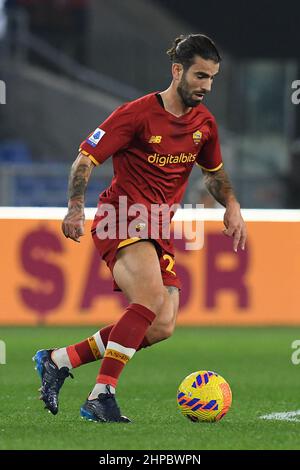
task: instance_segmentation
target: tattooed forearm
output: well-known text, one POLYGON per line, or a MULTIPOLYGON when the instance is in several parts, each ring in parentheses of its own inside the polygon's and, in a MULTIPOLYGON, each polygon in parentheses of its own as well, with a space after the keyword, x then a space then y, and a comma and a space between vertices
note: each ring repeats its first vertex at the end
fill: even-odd
POLYGON ((208 190, 215 199, 221 204, 225 207, 230 200, 236 200, 234 192, 228 176, 222 167, 219 171, 211 172, 203 171, 204 175, 204 181, 206 186, 208 190))
POLYGON ((93 166, 93 164, 89 157, 80 153, 74 162, 71 169, 69 180, 68 192, 69 194, 68 211, 62 222, 62 230, 66 238, 69 238, 79 243, 81 238, 84 234, 84 223, 85 219, 84 208, 84 195, 91 173, 93 166))
POLYGON ((84 196, 87 185, 91 174, 92 168, 92 163, 87 157, 79 156, 75 161, 72 166, 69 179, 68 193, 69 195, 69 204, 72 203, 72 207, 79 206, 78 208, 84 204, 84 196))
POLYGON ((74 168, 72 167, 70 176, 69 181, 69 199, 75 199, 73 198, 79 199, 83 198, 86 189, 90 174, 90 168, 85 164, 80 164, 74 168))

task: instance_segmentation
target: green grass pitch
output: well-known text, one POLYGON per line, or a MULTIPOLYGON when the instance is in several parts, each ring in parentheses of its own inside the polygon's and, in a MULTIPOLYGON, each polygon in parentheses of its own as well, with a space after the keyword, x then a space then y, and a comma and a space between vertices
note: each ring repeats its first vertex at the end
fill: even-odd
POLYGON ((135 422, 129 425, 92 423, 80 420, 79 409, 93 385, 100 364, 93 363, 74 370, 75 379, 66 381, 60 395, 60 413, 55 417, 44 410, 37 391, 40 384, 31 359, 37 349, 62 346, 74 343, 94 333, 97 328, 49 328, 21 328, 1 328, 0 339, 5 341, 7 350, 7 365, 0 365, 0 449, 65 449, 130 450, 134 449, 151 450, 260 449, 300 449, 300 421, 262 421, 259 416, 274 412, 294 411, 300 409, 300 367, 291 363, 291 343, 300 337, 300 328, 178 328, 171 339, 137 353, 124 371, 119 383, 117 394, 122 412, 135 422), (192 423, 179 413, 176 402, 177 386, 187 374, 202 369, 214 370, 223 376, 231 386, 233 394, 232 408, 224 419, 216 423, 192 423))

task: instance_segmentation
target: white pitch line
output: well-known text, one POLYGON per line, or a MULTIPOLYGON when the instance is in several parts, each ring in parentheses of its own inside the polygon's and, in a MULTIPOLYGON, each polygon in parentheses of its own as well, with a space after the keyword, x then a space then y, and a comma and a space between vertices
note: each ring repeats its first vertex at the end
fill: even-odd
POLYGON ((265 415, 259 417, 260 419, 269 420, 289 421, 290 422, 300 422, 300 410, 295 410, 297 411, 276 412, 265 415))

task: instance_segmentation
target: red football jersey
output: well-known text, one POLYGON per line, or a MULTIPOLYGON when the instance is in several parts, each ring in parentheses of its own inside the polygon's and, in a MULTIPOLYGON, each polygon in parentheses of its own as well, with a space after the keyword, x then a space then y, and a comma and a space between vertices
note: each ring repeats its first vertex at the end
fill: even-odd
POLYGON ((126 103, 115 110, 81 145, 80 150, 89 156, 96 165, 103 162, 112 155, 113 159, 114 175, 111 186, 100 195, 100 201, 112 203, 117 202, 120 195, 126 195, 131 203, 142 203, 146 205, 167 203, 169 205, 180 202, 185 191, 189 175, 195 162, 208 171, 214 171, 222 167, 222 160, 216 123, 213 116, 204 105, 200 104, 185 115, 177 117, 166 111, 159 102, 155 92, 131 102, 126 103))
POLYGON ((222 167, 222 160, 216 123, 213 116, 204 105, 200 104, 185 115, 177 117, 166 111, 160 102, 156 93, 152 93, 136 100, 125 104, 116 109, 81 145, 80 150, 83 154, 88 155, 96 165, 100 164, 112 155, 113 160, 114 174, 111 185, 99 195, 99 204, 109 203, 117 207, 119 196, 127 196, 128 205, 139 203, 143 204, 149 209, 152 204, 167 204, 171 206, 181 201, 186 188, 189 176, 194 164, 198 163, 201 167, 209 171, 214 171, 222 167))

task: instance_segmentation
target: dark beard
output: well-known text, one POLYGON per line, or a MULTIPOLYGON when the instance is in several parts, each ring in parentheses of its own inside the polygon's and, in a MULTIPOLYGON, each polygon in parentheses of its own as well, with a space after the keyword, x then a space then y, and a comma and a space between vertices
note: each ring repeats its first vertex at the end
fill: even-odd
POLYGON ((191 95, 188 91, 188 86, 184 75, 183 75, 180 83, 177 88, 177 91, 183 103, 186 107, 194 107, 198 106, 201 102, 202 101, 194 100, 191 95))

